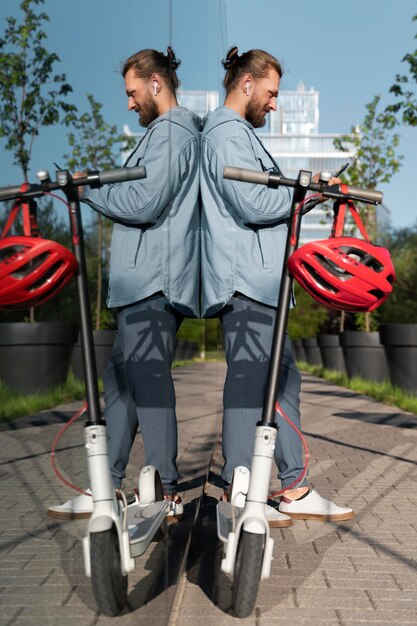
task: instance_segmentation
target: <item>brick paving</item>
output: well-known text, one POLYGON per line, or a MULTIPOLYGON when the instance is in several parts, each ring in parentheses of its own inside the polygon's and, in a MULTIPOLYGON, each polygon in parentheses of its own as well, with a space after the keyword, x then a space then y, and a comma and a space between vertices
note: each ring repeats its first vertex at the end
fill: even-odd
MULTIPOLYGON (((136 570, 129 576, 128 607, 122 616, 110 619, 97 613, 89 579, 85 578, 80 540, 86 532, 86 521, 59 522, 45 517, 48 506, 73 496, 72 492, 58 481, 50 467, 49 447, 57 432, 80 404, 76 403, 0 426, 1 459, 0 464, 0 625, 67 625, 144 624, 177 626, 246 623, 256 626, 286 624, 317 626, 370 624, 375 626, 417 624, 417 493, 414 487, 417 479, 417 417, 308 375, 303 376, 302 403, 303 429, 310 448, 310 482, 324 496, 354 507, 356 519, 337 524, 297 520, 291 528, 271 531, 275 541, 271 579, 261 582, 255 612, 243 621, 230 616, 231 580, 219 570, 223 549, 216 537, 214 515, 220 489, 218 477, 221 465, 219 430, 224 364, 207 362, 175 370, 179 432, 180 491, 185 502, 186 520, 170 527, 167 539, 150 547, 146 554, 136 560, 136 570), (205 484, 211 458, 211 472, 205 484)), ((78 486, 87 486, 83 438, 83 417, 63 434, 57 455, 60 470, 78 486)), ((128 467, 127 488, 133 488, 144 457, 139 435, 128 467)), ((273 478, 271 488, 279 490, 279 483, 273 478)))

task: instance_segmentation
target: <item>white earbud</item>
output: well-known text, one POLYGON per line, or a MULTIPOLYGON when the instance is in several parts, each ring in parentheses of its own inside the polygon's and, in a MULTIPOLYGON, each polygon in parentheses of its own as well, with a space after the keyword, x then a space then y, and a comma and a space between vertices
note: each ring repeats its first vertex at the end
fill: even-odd
POLYGON ((154 95, 156 96, 158 92, 158 85, 157 81, 154 81, 153 86, 154 84, 154 95))
POLYGON ((250 88, 250 84, 251 83, 247 82, 246 81, 245 86, 246 95, 249 96, 250 88))

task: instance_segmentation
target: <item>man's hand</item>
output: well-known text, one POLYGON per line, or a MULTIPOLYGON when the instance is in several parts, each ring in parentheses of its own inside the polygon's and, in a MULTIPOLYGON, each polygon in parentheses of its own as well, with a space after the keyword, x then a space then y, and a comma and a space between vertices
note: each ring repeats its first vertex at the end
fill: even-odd
MULTIPOLYGON (((73 174, 72 175, 72 179, 75 180, 80 178, 84 178, 87 176, 87 172, 84 172, 78 171, 73 174)), ((81 198, 83 197, 84 186, 79 186, 78 188, 77 186, 78 197, 81 198)))
MULTIPOLYGON (((332 177, 327 184, 330 186, 335 185, 341 184, 342 180, 340 178, 336 177, 332 177)), ((313 182, 314 182, 318 183, 320 179, 320 173, 315 173, 312 178, 313 182)), ((329 199, 323 196, 320 196, 320 202, 324 202, 329 199)))

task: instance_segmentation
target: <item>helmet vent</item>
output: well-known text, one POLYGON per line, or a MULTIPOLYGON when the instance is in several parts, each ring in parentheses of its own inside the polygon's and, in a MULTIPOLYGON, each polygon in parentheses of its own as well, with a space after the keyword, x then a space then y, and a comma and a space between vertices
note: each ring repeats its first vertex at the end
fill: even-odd
POLYGON ((41 278, 32 284, 28 292, 36 291, 39 287, 40 288, 53 278, 57 271, 62 267, 63 263, 61 262, 57 262, 44 273, 41 278))
POLYGON ((41 267, 44 262, 49 256, 49 252, 46 252, 39 255, 34 259, 31 260, 27 263, 22 266, 15 272, 10 275, 19 280, 20 280, 31 274, 36 271, 40 267, 41 267))
POLYGON ((19 253, 27 249, 25 246, 21 245, 12 245, 4 249, 0 250, 0 263, 4 263, 4 262, 8 263, 13 257, 14 256, 19 256, 19 253))
POLYGON ((333 293, 338 293, 338 291, 328 282, 319 274, 317 272, 312 266, 307 263, 306 262, 305 266, 308 271, 313 278, 316 284, 320 285, 322 288, 333 293))
POLYGON ((374 296, 378 300, 382 299, 386 297, 386 295, 383 291, 376 289, 371 289, 373 290, 369 290, 368 293, 374 296))
POLYGON ((352 275, 343 268, 336 264, 328 258, 321 254, 316 253, 315 256, 326 270, 334 276, 341 280, 348 280, 352 278, 352 275))
POLYGON ((354 247, 341 247, 340 249, 351 258, 368 267, 376 272, 380 272, 384 269, 382 264, 372 255, 368 253, 358 249, 354 247))

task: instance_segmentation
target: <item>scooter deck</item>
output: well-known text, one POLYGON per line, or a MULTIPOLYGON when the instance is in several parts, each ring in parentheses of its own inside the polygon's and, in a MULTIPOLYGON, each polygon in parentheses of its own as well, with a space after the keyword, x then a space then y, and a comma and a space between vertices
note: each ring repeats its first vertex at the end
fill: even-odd
POLYGON ((131 551, 131 557, 137 557, 144 553, 149 545, 158 529, 164 522, 168 505, 166 501, 159 501, 148 505, 133 504, 128 506, 126 512, 127 518, 126 520, 129 532, 131 551))
POLYGON ((236 531, 237 522, 243 511, 243 509, 233 505, 229 502, 219 501, 216 508, 217 520, 217 531, 219 539, 224 542, 228 542, 229 533, 236 531))

